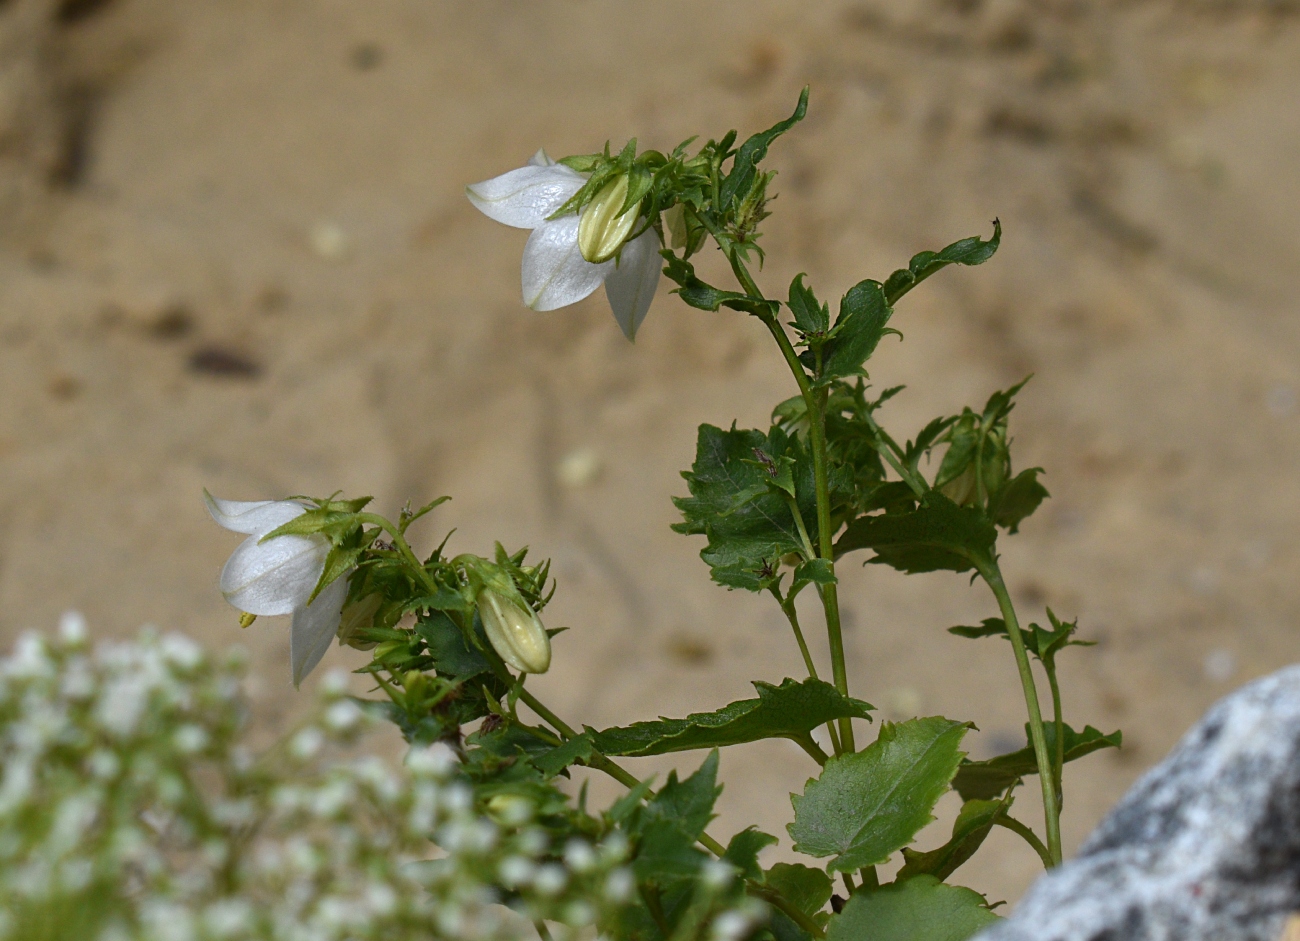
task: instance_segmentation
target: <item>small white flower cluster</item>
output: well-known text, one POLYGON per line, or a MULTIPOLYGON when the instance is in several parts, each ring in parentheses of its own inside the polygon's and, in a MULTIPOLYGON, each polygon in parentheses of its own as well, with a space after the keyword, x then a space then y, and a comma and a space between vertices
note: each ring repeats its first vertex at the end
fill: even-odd
POLYGON ((238 658, 216 661, 184 637, 145 632, 134 642, 90 645, 80 617, 68 616, 56 638, 27 634, 0 664, 0 941, 343 941, 536 937, 530 919, 546 918, 557 938, 574 937, 628 899, 635 889, 621 838, 595 844, 556 837, 535 823, 527 798, 511 797, 501 812, 479 813, 453 753, 443 746, 415 750, 396 768, 372 757, 344 761, 337 746, 351 742, 372 722, 337 682, 327 682, 318 714, 278 749, 256 757, 242 744, 246 722, 238 658))

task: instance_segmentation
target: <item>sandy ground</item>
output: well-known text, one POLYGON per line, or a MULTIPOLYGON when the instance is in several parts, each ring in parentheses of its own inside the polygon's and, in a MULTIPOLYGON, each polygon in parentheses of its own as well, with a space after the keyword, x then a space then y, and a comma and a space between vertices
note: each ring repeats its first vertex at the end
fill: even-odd
MULTIPOLYGON (((489 551, 494 538, 553 556, 560 589, 547 623, 571 626, 538 690, 569 719, 599 725, 715 707, 747 693, 747 680, 801 675, 799 657, 777 610, 710 584, 695 542, 669 532, 698 422, 759 424, 790 384, 756 322, 688 310, 663 290, 634 347, 622 339, 599 298, 551 315, 522 309, 517 292, 522 234, 487 222, 465 202, 461 186, 517 166, 541 144, 558 156, 637 136, 645 147, 772 123, 812 84, 810 118, 770 156, 780 174, 764 281, 777 290, 802 269, 826 296, 1003 219, 1005 248, 988 266, 940 275, 899 309, 906 342, 886 346, 872 379, 912 387, 888 412, 902 433, 1035 372, 1014 418, 1021 465, 1044 464, 1053 498, 1005 548, 1005 568, 1025 617, 1076 616, 1097 648, 1065 658, 1068 718, 1125 731, 1127 748, 1072 767, 1064 823, 1070 847, 1210 702, 1238 683, 1298 659, 1300 391, 1300 24, 1284 2, 1020 0, 617 2, 613 0, 189 0, 15 0, 0 11, 0 196, 0 640, 78 607, 102 636, 125 636, 145 621, 256 651, 254 691, 264 723, 281 725, 304 700, 288 685, 287 624, 261 622, 243 635, 216 590, 216 572, 236 541, 205 518, 199 490, 247 500, 303 492, 374 493, 381 512, 446 493, 455 497, 419 534, 427 548, 453 525, 455 549, 489 551)), ((1023 709, 1006 645, 951 639, 942 628, 993 614, 992 600, 957 576, 915 577, 849 565, 843 575, 855 691, 893 717, 940 712, 978 722, 971 752, 986 757, 1016 742, 1023 709)), ((719 836, 754 822, 782 836, 789 800, 813 766, 780 743, 726 756, 719 836)), ((1035 858, 1001 831, 960 880, 1000 898, 1015 899, 1035 873, 1035 858)), ((344 650, 328 662, 355 667, 363 655, 344 650)), ((1036 816, 1029 787, 1020 815, 1036 816)))

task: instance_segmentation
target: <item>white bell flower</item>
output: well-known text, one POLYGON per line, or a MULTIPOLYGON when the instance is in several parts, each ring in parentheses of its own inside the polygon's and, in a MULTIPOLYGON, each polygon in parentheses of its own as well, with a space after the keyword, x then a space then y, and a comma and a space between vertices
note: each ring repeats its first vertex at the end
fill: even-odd
POLYGON ((321 660, 338 631, 348 591, 348 574, 333 581, 313 600, 307 603, 324 569, 331 545, 324 535, 283 535, 261 543, 262 537, 306 512, 308 508, 297 501, 228 501, 215 498, 204 491, 204 500, 211 517, 225 529, 249 535, 228 559, 220 576, 220 589, 228 602, 241 611, 258 616, 292 615, 291 636, 291 660, 294 685, 298 686, 321 660))
POLYGON ((630 241, 622 241, 643 220, 609 212, 596 233, 589 222, 582 239, 592 257, 605 258, 596 264, 586 259, 580 246, 580 227, 588 211, 605 211, 618 190, 616 180, 578 214, 547 219, 585 185, 586 176, 553 161, 540 149, 527 165, 465 188, 471 203, 491 219, 510 226, 532 230, 524 250, 521 277, 524 304, 537 311, 548 311, 573 304, 589 296, 603 283, 613 316, 628 339, 633 340, 654 296, 662 270, 659 237, 652 227, 630 241))

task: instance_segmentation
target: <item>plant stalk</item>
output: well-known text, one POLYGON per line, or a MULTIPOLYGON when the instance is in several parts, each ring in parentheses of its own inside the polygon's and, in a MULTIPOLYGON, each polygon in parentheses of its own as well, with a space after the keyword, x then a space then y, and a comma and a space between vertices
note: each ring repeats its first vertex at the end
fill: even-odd
POLYGON ((1029 718, 1030 733, 1042 787, 1048 855, 1052 867, 1059 865, 1063 859, 1060 832, 1060 815, 1053 770, 1054 764, 1048 752, 1039 700, 1027 652, 1011 599, 996 561, 991 559, 976 562, 977 569, 997 598, 1017 663, 1029 718))
MULTIPOLYGON (((834 572, 834 557, 830 514, 824 406, 825 394, 814 389, 789 339, 777 318, 769 314, 761 318, 775 339, 797 383, 810 419, 810 443, 813 459, 818 522, 819 553, 834 572)), ((832 583, 822 587, 820 594, 825 612, 834 684, 842 695, 848 697, 848 683, 837 589, 837 585, 832 583)), ((749 296, 758 300, 766 300, 742 261, 733 250, 727 255, 736 277, 749 296)), ((856 751, 851 717, 839 719, 840 740, 845 753, 856 751)))

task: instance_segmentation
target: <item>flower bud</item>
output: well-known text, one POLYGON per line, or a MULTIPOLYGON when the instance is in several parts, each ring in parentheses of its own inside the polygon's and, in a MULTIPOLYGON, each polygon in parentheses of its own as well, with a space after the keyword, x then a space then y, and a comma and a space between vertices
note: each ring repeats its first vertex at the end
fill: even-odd
POLYGON ((633 228, 638 214, 639 205, 635 205, 626 212, 620 212, 628 194, 629 180, 627 174, 621 174, 604 186, 583 211, 579 222, 578 235, 578 245, 583 258, 589 262, 599 264, 612 258, 627 239, 633 228))
POLYGON ((492 588, 484 588, 479 594, 477 600, 479 612, 486 634, 493 647, 505 663, 517 670, 528 673, 545 673, 549 668, 551 657, 550 639, 535 613, 492 588))

